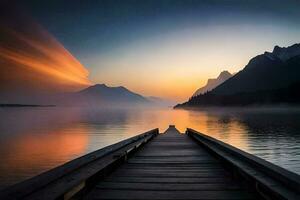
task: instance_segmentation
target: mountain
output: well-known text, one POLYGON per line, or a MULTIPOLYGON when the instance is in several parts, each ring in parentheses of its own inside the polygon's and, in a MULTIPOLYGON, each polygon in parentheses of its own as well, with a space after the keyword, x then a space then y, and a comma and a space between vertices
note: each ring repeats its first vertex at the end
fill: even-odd
POLYGON ((82 90, 78 92, 72 93, 68 95, 64 95, 63 101, 62 99, 63 104, 72 105, 92 105, 99 106, 97 105, 104 106, 124 106, 142 104, 147 104, 151 102, 148 99, 138 94, 133 92, 122 86, 118 87, 110 87, 104 84, 98 84, 91 86, 82 90))
MULTIPOLYGON (((275 46, 273 51, 270 55, 272 56, 273 55, 277 57, 278 58, 283 61, 287 61, 289 59, 298 55, 300 55, 300 44, 295 44, 286 48, 284 47, 275 46)), ((267 51, 266 53, 268 53, 267 51)))
POLYGON ((200 88, 192 95, 195 96, 206 93, 206 92, 210 91, 215 88, 219 85, 226 81, 228 79, 232 77, 232 74, 227 71, 222 71, 217 78, 213 79, 208 79, 207 84, 203 87, 200 88))
POLYGON ((80 91, 77 94, 85 96, 88 96, 100 98, 99 100, 104 101, 114 102, 117 101, 117 102, 121 101, 128 102, 145 102, 148 100, 147 99, 140 95, 131 91, 126 88, 122 86, 116 87, 108 87, 107 85, 103 84, 96 84, 80 91))
POLYGON ((174 105, 175 103, 175 102, 171 100, 165 99, 158 97, 150 96, 146 98, 151 102, 152 105, 162 107, 170 107, 174 105))
POLYGON ((254 92, 260 90, 270 90, 288 87, 290 85, 300 80, 300 44, 296 44, 286 48, 282 48, 275 45, 273 52, 266 52, 251 59, 244 69, 236 74, 231 78, 220 85, 213 90, 212 89, 212 93, 218 95, 227 95, 239 93, 244 92, 254 92))
POLYGON ((238 105, 261 104, 286 103, 300 104, 300 99, 297 91, 300 84, 300 44, 295 44, 288 47, 283 47, 275 46, 272 52, 266 52, 251 59, 247 65, 241 71, 209 92, 201 95, 191 97, 188 102, 175 106, 178 107, 208 105, 238 105))

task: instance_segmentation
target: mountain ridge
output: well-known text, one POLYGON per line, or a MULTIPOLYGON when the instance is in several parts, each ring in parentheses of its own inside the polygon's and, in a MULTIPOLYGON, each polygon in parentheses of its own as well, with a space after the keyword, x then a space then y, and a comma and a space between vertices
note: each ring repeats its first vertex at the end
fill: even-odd
POLYGON ((214 78, 208 79, 206 85, 196 90, 194 94, 191 96, 195 96, 206 93, 206 92, 210 91, 216 87, 221 84, 228 79, 232 77, 232 74, 229 72, 225 70, 219 74, 217 78, 214 78))
POLYGON ((145 104, 151 102, 146 98, 139 94, 133 92, 123 86, 112 87, 108 86, 105 84, 95 84, 72 94, 72 97, 77 99, 76 103, 88 104, 91 105, 91 104, 96 105, 116 105, 120 106, 138 104, 136 103, 145 104))
MULTIPOLYGON (((300 43, 297 43, 287 47, 279 47, 277 44, 274 48, 271 54, 275 55, 278 58, 283 61, 285 61, 295 56, 300 55, 300 43)), ((269 52, 264 52, 267 53, 269 52)))
POLYGON ((300 80, 300 44, 297 43, 288 47, 283 47, 275 46, 272 52, 266 52, 263 54, 258 55, 252 58, 244 68, 233 76, 209 92, 195 97, 196 96, 191 97, 190 100, 182 104, 178 104, 177 107, 204 105, 239 105, 254 104, 283 103, 287 102, 300 103, 300 101, 294 90, 299 86, 300 80), (280 98, 283 94, 284 98, 280 98))
POLYGON ((256 56, 250 60, 246 66, 233 77, 217 87, 212 91, 213 94, 222 95, 228 95, 241 92, 253 92, 259 90, 269 90, 287 87, 293 83, 299 81, 299 73, 300 67, 297 67, 295 63, 291 64, 291 59, 295 58, 300 55, 300 44, 296 44, 288 47, 281 47, 275 46, 272 53, 266 53, 256 56), (285 55, 283 59, 277 56, 279 55, 285 55), (289 48, 293 48, 292 52, 289 48), (287 58, 287 60, 283 60, 287 58))

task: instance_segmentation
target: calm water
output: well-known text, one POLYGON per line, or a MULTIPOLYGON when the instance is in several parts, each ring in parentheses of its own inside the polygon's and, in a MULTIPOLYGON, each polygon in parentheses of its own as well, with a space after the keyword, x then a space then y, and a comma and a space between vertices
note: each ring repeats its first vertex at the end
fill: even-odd
POLYGON ((166 109, 124 110, 106 110, 71 108, 0 108, 0 188, 7 186, 38 174, 72 159, 113 143, 156 127, 160 128, 161 132, 165 130, 169 124, 175 124, 180 131, 184 132, 186 128, 190 127, 238 147, 292 171, 300 174, 300 109, 213 109, 202 111, 190 111, 166 109))

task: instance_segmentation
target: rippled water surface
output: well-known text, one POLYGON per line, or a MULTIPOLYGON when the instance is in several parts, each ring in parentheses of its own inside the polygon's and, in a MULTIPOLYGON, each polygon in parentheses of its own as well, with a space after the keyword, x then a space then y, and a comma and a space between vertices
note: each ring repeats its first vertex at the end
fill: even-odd
POLYGON ((221 140, 297 173, 300 174, 300 109, 294 109, 232 109, 213 109, 194 111, 163 109, 110 110, 96 109, 65 108, 0 108, 0 155, 1 159, 0 166, 0 188, 7 186, 33 176, 65 162, 90 152, 121 140, 157 127, 163 132, 170 124, 174 124, 183 133, 187 127, 192 128, 221 140))

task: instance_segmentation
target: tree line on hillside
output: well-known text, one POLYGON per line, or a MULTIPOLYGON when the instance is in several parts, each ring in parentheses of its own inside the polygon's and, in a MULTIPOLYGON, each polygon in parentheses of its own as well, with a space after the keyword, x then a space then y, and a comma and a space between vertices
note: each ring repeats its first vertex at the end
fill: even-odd
POLYGON ((176 105, 175 108, 186 107, 212 106, 240 106, 255 105, 260 104, 258 105, 281 104, 287 104, 300 105, 300 95, 299 91, 300 85, 300 81, 292 84, 286 88, 271 90, 262 90, 253 92, 249 92, 239 93, 228 95, 219 95, 209 92, 191 97, 186 103, 176 105))

